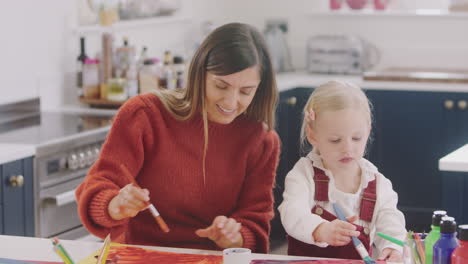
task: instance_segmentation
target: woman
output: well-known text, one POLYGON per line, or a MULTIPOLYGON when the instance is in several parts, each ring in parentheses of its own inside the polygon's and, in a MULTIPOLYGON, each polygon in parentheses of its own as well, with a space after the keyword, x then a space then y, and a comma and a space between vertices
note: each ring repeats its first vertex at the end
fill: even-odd
POLYGON ((209 249, 220 249, 232 247, 244 247, 260 253, 267 252, 270 221, 273 216, 273 201, 272 190, 279 153, 279 138, 273 130, 277 91, 269 55, 260 33, 248 24, 233 23, 222 26, 211 33, 196 52, 189 68, 187 88, 179 91, 167 90, 134 97, 124 104, 117 115, 101 151, 101 155, 77 190, 78 211, 84 226, 93 234, 104 238, 110 232, 114 241, 132 244, 209 249), (147 202, 153 203, 172 231, 166 233, 162 232, 147 209, 147 202), (134 178, 139 185, 133 185, 130 177, 134 178))

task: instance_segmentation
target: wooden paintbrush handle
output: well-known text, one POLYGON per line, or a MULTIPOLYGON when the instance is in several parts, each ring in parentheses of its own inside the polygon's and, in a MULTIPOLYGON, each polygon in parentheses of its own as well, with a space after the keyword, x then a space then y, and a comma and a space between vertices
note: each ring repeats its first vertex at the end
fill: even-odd
POLYGON ((156 216, 155 218, 158 224, 162 231, 166 233, 170 231, 169 227, 167 225, 161 216, 156 216))

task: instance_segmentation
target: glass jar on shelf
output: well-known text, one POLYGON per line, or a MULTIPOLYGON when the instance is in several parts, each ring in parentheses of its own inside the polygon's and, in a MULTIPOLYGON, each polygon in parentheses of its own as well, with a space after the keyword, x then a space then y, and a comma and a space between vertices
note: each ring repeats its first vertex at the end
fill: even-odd
POLYGON ((107 99, 111 101, 117 101, 121 102, 125 101, 128 97, 126 90, 126 83, 125 79, 121 78, 112 78, 108 80, 107 85, 108 90, 107 91, 107 99))

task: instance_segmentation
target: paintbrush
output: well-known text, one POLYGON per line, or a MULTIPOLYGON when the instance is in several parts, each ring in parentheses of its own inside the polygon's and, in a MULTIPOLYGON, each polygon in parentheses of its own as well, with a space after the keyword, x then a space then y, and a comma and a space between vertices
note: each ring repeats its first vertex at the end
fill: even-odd
MULTIPOLYGON (((147 208, 155 219, 162 231, 166 233, 170 231, 169 227, 168 226, 153 204, 149 202, 146 203, 148 204, 147 208)), ((122 164, 121 163, 121 167, 124 172, 125 176, 129 179, 132 184, 140 188, 135 179, 126 167, 122 164)))
MULTIPOLYGON (((354 245, 357 251, 365 263, 366 264, 376 264, 376 262, 370 257, 368 252, 360 240, 356 237, 351 237, 354 245)), ((343 221, 348 222, 344 214, 338 204, 334 203, 333 202, 333 207, 337 215, 338 219, 342 220, 343 221)))

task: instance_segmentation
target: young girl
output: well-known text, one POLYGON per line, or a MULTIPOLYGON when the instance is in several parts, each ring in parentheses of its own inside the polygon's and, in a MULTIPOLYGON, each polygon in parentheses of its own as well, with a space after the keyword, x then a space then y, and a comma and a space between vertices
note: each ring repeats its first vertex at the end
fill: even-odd
POLYGON ((285 184, 284 199, 279 209, 283 226, 289 235, 288 254, 293 255, 352 259, 360 258, 351 241, 351 237, 359 237, 371 255, 371 245, 375 245, 379 253, 379 259, 391 261, 402 261, 401 248, 376 236, 380 232, 404 240, 406 232, 404 215, 397 209, 398 195, 393 191, 391 182, 380 173, 372 163, 363 158, 371 128, 371 113, 368 99, 359 87, 345 82, 331 81, 317 88, 310 97, 304 109, 305 114, 301 134, 302 142, 306 139, 313 146, 313 150, 305 157, 300 159, 286 177, 285 184), (337 219, 332 203, 337 203, 348 218, 349 223, 337 219))

